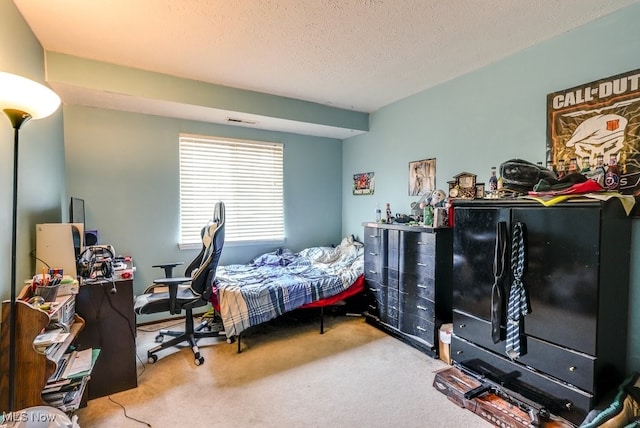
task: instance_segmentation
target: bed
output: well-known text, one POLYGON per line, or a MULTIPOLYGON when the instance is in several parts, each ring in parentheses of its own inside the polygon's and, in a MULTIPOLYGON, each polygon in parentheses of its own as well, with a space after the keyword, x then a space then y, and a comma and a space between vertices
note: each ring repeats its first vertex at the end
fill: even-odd
POLYGON ((243 265, 237 264, 218 267, 216 275, 217 300, 215 304, 219 310, 229 343, 238 340, 238 351, 240 351, 240 334, 249 328, 271 320, 287 312, 301 308, 317 307, 321 308, 361 292, 364 286, 363 271, 363 245, 351 236, 344 238, 337 247, 311 247, 295 253, 285 248, 260 255, 248 264, 243 265))

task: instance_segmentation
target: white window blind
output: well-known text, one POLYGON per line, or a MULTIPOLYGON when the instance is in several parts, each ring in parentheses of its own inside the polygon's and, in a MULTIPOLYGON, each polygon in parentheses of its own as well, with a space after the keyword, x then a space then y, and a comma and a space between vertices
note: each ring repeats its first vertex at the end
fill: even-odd
POLYGON ((203 136, 181 135, 179 139, 180 163, 180 245, 201 244, 200 230, 212 216, 215 201, 225 202, 226 214, 225 242, 280 241, 284 240, 283 174, 283 145, 279 143, 234 140, 203 136))

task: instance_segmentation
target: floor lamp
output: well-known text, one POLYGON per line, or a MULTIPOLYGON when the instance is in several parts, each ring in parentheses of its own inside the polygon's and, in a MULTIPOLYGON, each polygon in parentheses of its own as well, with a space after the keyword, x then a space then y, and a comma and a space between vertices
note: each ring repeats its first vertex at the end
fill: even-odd
POLYGON ((16 326, 16 263, 17 203, 19 131, 22 125, 30 119, 34 120, 48 117, 56 111, 60 104, 60 99, 52 90, 41 84, 23 77, 10 73, 0 72, 0 108, 5 113, 14 129, 13 174, 13 193, 11 267, 11 280, 10 285, 11 291, 9 329, 9 363, 8 398, 8 411, 15 411, 15 378, 16 356, 15 348, 16 326))

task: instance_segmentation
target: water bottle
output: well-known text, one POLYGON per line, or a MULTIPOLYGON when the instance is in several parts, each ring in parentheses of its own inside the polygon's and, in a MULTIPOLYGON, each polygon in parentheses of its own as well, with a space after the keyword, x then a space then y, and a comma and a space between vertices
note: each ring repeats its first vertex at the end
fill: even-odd
POLYGON ((376 223, 380 223, 381 221, 381 209, 379 205, 380 204, 376 204, 375 215, 375 219, 376 223))

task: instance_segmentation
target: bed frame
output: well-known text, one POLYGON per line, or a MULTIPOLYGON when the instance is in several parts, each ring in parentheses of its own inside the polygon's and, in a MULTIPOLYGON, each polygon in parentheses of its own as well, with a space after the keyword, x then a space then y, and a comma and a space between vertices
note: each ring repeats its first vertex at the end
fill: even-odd
MULTIPOLYGON (((338 294, 306 304, 296 309, 301 309, 320 308, 320 334, 324 334, 324 308, 328 306, 333 306, 339 302, 363 292, 364 288, 364 275, 360 275, 356 280, 349 288, 338 294)), ((237 343, 237 353, 242 353, 241 344, 242 333, 233 337, 237 343)))

